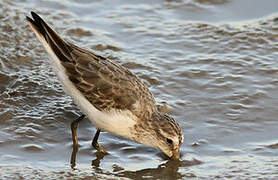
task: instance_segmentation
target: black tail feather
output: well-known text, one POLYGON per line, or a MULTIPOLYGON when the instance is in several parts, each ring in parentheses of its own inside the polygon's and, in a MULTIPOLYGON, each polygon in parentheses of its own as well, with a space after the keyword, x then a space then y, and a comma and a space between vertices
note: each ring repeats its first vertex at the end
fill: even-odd
POLYGON ((26 16, 26 20, 31 23, 36 30, 42 35, 51 48, 61 61, 68 62, 70 62, 71 57, 70 53, 71 51, 71 49, 67 42, 61 38, 60 37, 57 33, 48 26, 41 17, 34 12, 32 10, 31 14, 33 18, 32 20, 30 17, 26 16))
POLYGON ((27 21, 28 21, 34 25, 40 33, 41 34, 43 35, 46 40, 46 34, 47 36, 46 32, 41 23, 41 21, 43 21, 37 14, 32 11, 31 14, 34 19, 34 20, 27 16, 26 17, 27 21))

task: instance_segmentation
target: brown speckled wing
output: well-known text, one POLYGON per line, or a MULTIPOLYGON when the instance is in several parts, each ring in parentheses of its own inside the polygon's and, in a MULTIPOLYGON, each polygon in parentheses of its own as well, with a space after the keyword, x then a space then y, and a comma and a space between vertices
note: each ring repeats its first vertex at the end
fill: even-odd
POLYGON ((140 81, 134 74, 124 67, 110 60, 94 54, 86 50, 77 47, 73 45, 71 45, 72 52, 70 53, 72 58, 70 62, 64 61, 61 62, 65 68, 70 79, 84 96, 97 108, 100 110, 109 110, 112 108, 125 110, 126 109, 130 110, 138 116, 147 115, 153 112, 156 108, 154 99, 145 84, 140 81))
POLYGON ((71 44, 64 40, 43 21, 36 13, 32 12, 33 19, 27 17, 28 22, 35 28, 35 30, 43 36, 56 55, 60 60, 70 80, 77 88, 88 100, 91 103, 98 109, 102 111, 108 111, 112 109, 126 110, 127 109, 131 111, 140 118, 150 118, 153 112, 156 111, 155 101, 152 95, 144 83, 143 83, 132 73, 124 67, 110 60, 92 53, 86 50, 71 44))

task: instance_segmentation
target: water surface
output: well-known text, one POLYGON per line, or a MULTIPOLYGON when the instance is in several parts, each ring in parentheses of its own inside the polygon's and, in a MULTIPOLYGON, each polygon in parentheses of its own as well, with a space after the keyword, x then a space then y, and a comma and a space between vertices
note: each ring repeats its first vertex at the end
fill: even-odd
POLYGON ((189 177, 196 178, 265 178, 274 179, 278 177, 278 120, 278 43, 278 1, 240 0, 183 0, 172 1, 168 0, 134 1, 87 1, 78 2, 71 0, 60 1, 56 0, 47 1, 41 0, 10 1, 2 0, 0 5, 0 178, 7 178, 64 178, 147 179, 185 179, 189 177), (100 142, 109 152, 108 156, 102 156, 92 149, 90 142, 96 130, 87 119, 81 122, 78 130, 80 147, 77 153, 75 165, 72 170, 70 162, 72 151, 70 124, 81 113, 68 96, 64 92, 48 61, 48 56, 25 21, 25 17, 32 10, 38 13, 68 40, 118 62, 135 72, 149 87, 159 104, 167 103, 170 112, 180 124, 184 132, 185 142, 181 148, 182 156, 180 161, 169 161, 160 153, 155 150, 118 137, 108 133, 101 133, 100 142))

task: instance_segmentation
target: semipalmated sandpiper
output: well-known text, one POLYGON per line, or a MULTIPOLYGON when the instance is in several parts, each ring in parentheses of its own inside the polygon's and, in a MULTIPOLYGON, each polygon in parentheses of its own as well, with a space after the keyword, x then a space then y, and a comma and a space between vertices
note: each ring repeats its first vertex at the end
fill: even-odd
POLYGON ((33 19, 27 16, 27 21, 38 38, 52 58, 51 62, 54 70, 63 85, 64 90, 68 93, 84 114, 71 123, 73 144, 77 147, 78 143, 76 132, 78 122, 87 116, 97 129, 92 145, 100 152, 106 152, 97 142, 99 135, 101 131, 106 131, 117 135, 158 149, 165 153, 169 157, 175 159, 179 159, 180 155, 180 146, 182 145, 184 137, 178 124, 175 120, 165 113, 159 112, 153 96, 145 84, 140 81, 138 77, 131 72, 126 68, 113 61, 76 46, 62 38, 53 30, 36 13, 31 12, 33 19))

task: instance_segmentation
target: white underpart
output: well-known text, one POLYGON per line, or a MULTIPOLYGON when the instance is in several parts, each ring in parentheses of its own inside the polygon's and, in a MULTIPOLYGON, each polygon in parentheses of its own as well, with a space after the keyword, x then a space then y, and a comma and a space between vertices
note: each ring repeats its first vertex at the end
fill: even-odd
POLYGON ((96 127, 104 131, 110 132, 123 137, 130 139, 132 139, 132 135, 131 131, 132 127, 136 124, 136 117, 128 110, 123 111, 119 111, 113 110, 108 112, 104 112, 100 111, 93 106, 82 94, 74 85, 69 79, 65 72, 64 68, 61 64, 58 58, 52 50, 41 34, 36 31, 31 25, 36 35, 47 51, 51 55, 52 59, 51 61, 52 67, 55 72, 59 78, 67 94, 71 96, 73 100, 78 106, 81 110, 92 122, 96 127))

